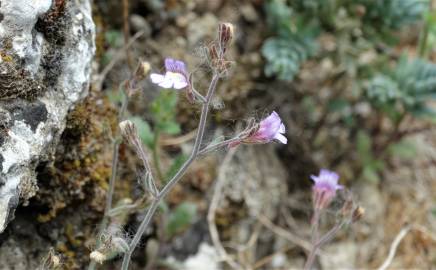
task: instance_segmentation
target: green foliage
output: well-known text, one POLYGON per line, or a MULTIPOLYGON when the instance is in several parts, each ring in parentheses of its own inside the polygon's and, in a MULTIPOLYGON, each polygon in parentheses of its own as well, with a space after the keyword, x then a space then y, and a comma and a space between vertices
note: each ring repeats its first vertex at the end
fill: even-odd
POLYGON ((176 121, 176 107, 178 98, 178 94, 176 91, 168 90, 162 90, 157 98, 152 102, 151 107, 151 113, 153 117, 155 128, 160 132, 171 135, 178 135, 181 131, 179 124, 176 121))
POLYGON ((363 5, 366 11, 364 17, 364 22, 383 28, 398 29, 404 26, 415 22, 421 18, 424 11, 428 5, 428 0, 358 0, 357 2, 363 5))
POLYGON ((427 102, 436 99, 436 65, 427 61, 420 59, 416 59, 410 60, 403 56, 399 61, 396 68, 386 74, 374 76, 370 81, 367 90, 367 96, 373 105, 389 113, 395 112, 400 113, 407 112, 419 117, 424 116, 436 117, 436 113, 431 108, 427 106, 427 102))
POLYGON ((191 225, 195 221, 197 214, 197 208, 196 204, 188 202, 184 202, 179 205, 173 210, 169 214, 166 226, 166 232, 169 238, 176 234, 181 232, 191 225))
POLYGON ((317 29, 313 26, 305 23, 300 19, 292 16, 292 10, 286 5, 284 1, 277 0, 273 0, 266 3, 267 21, 270 28, 277 33, 277 36, 267 39, 263 45, 262 50, 262 54, 265 58, 267 62, 264 73, 268 76, 277 75, 279 79, 291 81, 298 72, 302 63, 315 54, 317 46, 315 39, 317 34, 317 29))
POLYGON ((112 48, 119 48, 123 46, 123 35, 121 31, 115 30, 107 30, 109 31, 105 31, 104 34, 105 40, 108 46, 112 48))
POLYGON ((134 123, 137 128, 139 136, 141 139, 143 143, 149 147, 153 147, 154 141, 154 135, 148 123, 141 118, 136 116, 135 117, 131 117, 128 119, 134 123))
POLYGON ((277 75, 279 79, 284 80, 291 81, 300 69, 300 65, 308 59, 309 57, 314 55, 315 50, 314 41, 297 34, 292 37, 285 37, 287 38, 279 37, 269 38, 264 44, 262 48, 262 53, 267 61, 265 68, 265 74, 268 76, 277 75))

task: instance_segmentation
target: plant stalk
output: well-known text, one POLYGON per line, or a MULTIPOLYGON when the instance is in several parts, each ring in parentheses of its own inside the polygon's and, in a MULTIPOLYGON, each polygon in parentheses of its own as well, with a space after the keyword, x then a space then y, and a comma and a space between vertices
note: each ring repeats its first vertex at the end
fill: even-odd
POLYGON ((214 73, 209 88, 207 92, 206 101, 203 103, 202 108, 199 125, 197 130, 197 134, 194 145, 193 149, 190 156, 181 167, 177 173, 172 177, 158 194, 156 197, 154 197, 145 217, 141 223, 137 231, 129 245, 129 250, 124 255, 122 265, 122 270, 128 270, 129 265, 133 252, 140 241, 143 234, 151 221, 152 218, 157 209, 160 202, 178 182, 184 174, 193 161, 197 158, 203 138, 206 125, 206 122, 209 109, 210 103, 215 92, 218 81, 220 77, 218 73, 214 73))
MULTIPOLYGON (((119 148, 121 140, 115 138, 113 142, 113 148, 111 170, 112 168, 111 175, 109 182, 109 187, 106 198, 106 202, 103 219, 99 227, 99 231, 96 243, 96 249, 100 248, 101 244, 100 238, 108 224, 109 218, 108 214, 112 207, 113 196, 114 192, 119 158, 119 148)), ((119 90, 123 96, 122 102, 120 110, 118 114, 118 122, 122 121, 124 117, 128 102, 128 96, 122 88, 121 85, 119 90)), ((92 270, 96 269, 96 262, 92 260, 91 261, 88 267, 88 270, 92 270)))

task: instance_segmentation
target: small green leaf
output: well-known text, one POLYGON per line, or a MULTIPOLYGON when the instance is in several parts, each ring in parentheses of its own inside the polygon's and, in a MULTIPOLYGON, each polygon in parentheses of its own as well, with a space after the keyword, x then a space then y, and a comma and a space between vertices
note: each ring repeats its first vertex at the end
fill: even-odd
POLYGON ((134 123, 138 131, 139 136, 143 142, 145 144, 150 147, 152 147, 154 143, 154 135, 148 123, 141 118, 135 116, 128 119, 134 123))
POLYGON ((181 129, 179 125, 176 121, 176 109, 178 97, 177 93, 174 91, 167 91, 163 90, 156 99, 152 102, 151 107, 151 113, 153 117, 156 128, 158 128, 160 132, 171 135, 176 135, 180 133, 181 129))
POLYGON ((123 36, 121 32, 117 30, 110 30, 104 32, 105 39, 108 45, 113 48, 118 48, 122 46, 123 42, 123 36))
POLYGON ((374 182, 376 183, 380 181, 380 178, 377 172, 374 168, 370 166, 365 166, 362 173, 363 178, 369 181, 374 182))
POLYGON ((178 123, 170 121, 166 121, 168 122, 162 122, 158 124, 158 128, 164 133, 171 135, 176 135, 180 134, 181 130, 180 126, 178 123))
POLYGON ((107 93, 107 95, 110 101, 114 104, 120 103, 122 101, 123 95, 121 92, 121 91, 116 90, 112 90, 110 91, 106 91, 107 93))
POLYGON ((171 237, 178 233, 179 233, 186 229, 195 221, 197 213, 197 206, 193 203, 188 202, 184 202, 175 208, 170 214, 167 221, 166 228, 167 236, 171 237))

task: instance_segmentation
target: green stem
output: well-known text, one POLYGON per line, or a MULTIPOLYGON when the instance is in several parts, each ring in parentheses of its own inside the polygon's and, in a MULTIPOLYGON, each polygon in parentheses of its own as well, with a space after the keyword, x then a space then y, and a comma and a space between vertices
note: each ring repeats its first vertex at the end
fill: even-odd
MULTIPOLYGON (((424 19, 424 25, 422 31, 421 31, 419 40, 418 49, 419 56, 422 58, 425 58, 427 53, 428 38, 430 30, 430 22, 426 19, 424 19)), ((432 10, 433 4, 432 6, 433 0, 430 0, 429 3, 429 12, 433 11, 432 10)))

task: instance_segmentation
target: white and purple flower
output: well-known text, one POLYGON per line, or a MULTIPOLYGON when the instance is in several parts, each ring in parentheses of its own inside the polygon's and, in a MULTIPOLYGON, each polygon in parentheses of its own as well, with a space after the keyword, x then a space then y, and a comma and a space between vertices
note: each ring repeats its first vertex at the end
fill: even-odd
POLYGON ((313 195, 314 205, 316 209, 323 209, 327 208, 330 203, 336 195, 336 191, 343 189, 343 186, 338 184, 339 176, 337 173, 325 169, 321 169, 318 176, 312 175, 311 174, 311 178, 314 182, 313 191, 313 195))
POLYGON ((284 144, 287 144, 287 138, 283 135, 285 132, 285 127, 281 119, 277 113, 274 110, 269 116, 261 121, 257 130, 247 137, 243 139, 243 143, 268 143, 274 140, 276 140, 284 144))
POLYGON ((164 88, 173 88, 178 90, 185 88, 189 86, 189 76, 186 67, 185 63, 183 61, 177 60, 170 58, 165 58, 165 67, 166 71, 165 74, 152 73, 150 76, 152 82, 157 85, 164 88))

